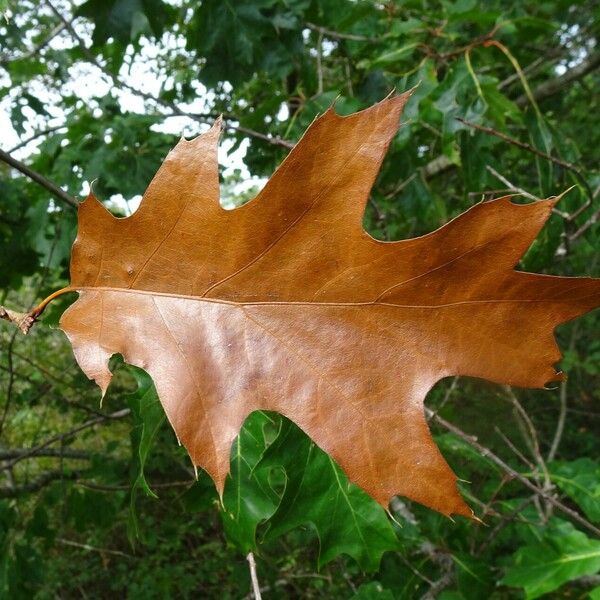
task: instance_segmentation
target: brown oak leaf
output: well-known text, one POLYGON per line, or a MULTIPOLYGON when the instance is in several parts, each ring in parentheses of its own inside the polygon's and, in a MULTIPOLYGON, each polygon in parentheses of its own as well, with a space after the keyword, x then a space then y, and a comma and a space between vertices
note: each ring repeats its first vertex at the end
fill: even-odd
POLYGON ((445 514, 473 515, 457 490, 456 478, 432 440, 424 415, 424 398, 435 382, 450 375, 466 375, 522 387, 539 387, 562 376, 553 367, 561 357, 552 332, 557 325, 600 305, 600 279, 555 277, 514 271, 515 266, 548 218, 556 198, 519 206, 506 197, 477 205, 431 234, 396 242, 377 242, 361 227, 365 204, 409 93, 387 99, 364 111, 343 118, 330 109, 314 122, 255 199, 232 211, 220 207, 217 156, 220 122, 193 141, 181 140, 166 158, 147 190, 138 211, 128 218, 115 219, 92 194, 79 207, 79 231, 71 258, 71 286, 80 297, 65 313, 60 324, 71 342, 79 365, 105 392, 112 377, 107 362, 114 353, 151 374, 171 425, 195 463, 209 473, 221 493, 229 470, 230 447, 247 415, 258 409, 277 411, 291 419, 340 464, 346 475, 385 507, 393 495, 403 495, 445 514))

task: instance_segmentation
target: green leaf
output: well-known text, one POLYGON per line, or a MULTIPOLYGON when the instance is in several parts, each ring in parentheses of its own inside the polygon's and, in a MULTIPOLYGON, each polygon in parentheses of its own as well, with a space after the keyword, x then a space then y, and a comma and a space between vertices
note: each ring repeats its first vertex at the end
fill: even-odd
MULTIPOLYGON (((552 154, 554 144, 551 131, 541 114, 535 112, 526 114, 525 121, 529 132, 531 145, 541 151, 547 154, 552 154)), ((547 197, 554 193, 553 182, 554 166, 552 162, 539 156, 535 156, 540 192, 540 197, 547 197)))
POLYGON ((135 504, 138 490, 143 490, 147 495, 157 498, 156 494, 150 488, 144 474, 145 465, 156 436, 166 419, 165 414, 150 376, 142 370, 134 367, 130 367, 138 385, 137 391, 129 396, 128 403, 132 413, 134 424, 130 433, 132 451, 133 455, 132 484, 130 495, 130 507, 128 525, 128 533, 131 543, 136 538, 140 537, 140 531, 136 513, 135 504))
POLYGON ((355 594, 351 598, 351 600, 394 600, 394 596, 391 591, 385 589, 377 580, 372 582, 366 583, 360 586, 355 594))
POLYGON ((539 542, 521 547, 513 556, 513 565, 508 568, 505 576, 500 582, 505 585, 523 588, 527 599, 533 599, 555 590, 568 581, 587 575, 592 575, 600 571, 600 541, 591 539, 567 522, 555 522, 554 527, 544 535, 539 542))
POLYGON ((552 481, 575 502, 579 505, 589 519, 596 522, 600 522, 600 464, 588 458, 582 458, 571 462, 556 462, 549 465, 552 481))
POLYGON ((299 526, 309 524, 315 528, 320 544, 318 564, 322 566, 341 554, 347 554, 354 558, 364 571, 376 571, 384 551, 398 549, 399 543, 383 508, 357 486, 350 483, 338 465, 312 442, 299 428, 286 419, 283 423, 281 433, 267 451, 260 464, 261 467, 282 467, 287 479, 279 507, 269 521, 269 528, 265 536, 265 540, 271 540, 299 526))
POLYGON ((201 72, 202 81, 211 87, 224 79, 235 85, 247 81, 257 71, 265 71, 277 77, 284 77, 291 71, 302 48, 301 26, 303 14, 308 2, 301 0, 278 2, 274 0, 256 0, 252 2, 222 2, 218 0, 205 0, 196 7, 190 25, 187 38, 188 48, 197 50, 207 61, 201 72))
POLYGON ((467 554, 458 552, 452 556, 455 565, 457 586, 462 598, 469 600, 477 600, 491 597, 495 582, 492 576, 490 566, 484 561, 473 557, 467 554))
POLYGON ((280 499, 269 484, 269 474, 267 470, 256 468, 269 444, 271 430, 278 427, 277 417, 258 411, 251 414, 246 420, 232 447, 230 474, 227 479, 223 496, 223 510, 221 514, 226 536, 245 553, 256 549, 256 528, 259 523, 269 518, 276 511, 280 499))
POLYGON ((170 23, 174 10, 161 0, 87 0, 77 9, 76 14, 87 17, 93 20, 95 24, 93 35, 93 42, 95 46, 102 46, 109 38, 113 38, 125 45, 134 40, 142 33, 153 34, 158 37, 162 32, 166 24, 170 23))

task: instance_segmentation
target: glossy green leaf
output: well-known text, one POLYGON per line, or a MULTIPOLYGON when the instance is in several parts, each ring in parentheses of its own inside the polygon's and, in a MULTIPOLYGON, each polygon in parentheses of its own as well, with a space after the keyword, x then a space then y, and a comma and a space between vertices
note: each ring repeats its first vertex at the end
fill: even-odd
POLYGON ((133 425, 130 434, 133 455, 132 482, 130 494, 130 507, 128 531, 131 542, 140 535, 139 525, 136 514, 136 498, 138 490, 143 490, 147 495, 157 498, 156 494, 152 491, 145 477, 144 468, 153 444, 159 431, 166 420, 165 414, 150 376, 143 370, 130 366, 138 386, 137 391, 129 396, 128 402, 133 418, 133 425))
POLYGON ((280 434, 267 451, 260 464, 261 467, 282 467, 287 479, 279 508, 271 518, 265 538, 271 540, 301 525, 313 526, 319 538, 320 550, 318 562, 321 567, 342 553, 352 556, 364 571, 376 571, 384 551, 399 549, 399 544, 391 523, 382 508, 356 485, 350 483, 337 464, 311 441, 300 429, 288 420, 284 420, 280 434))
POLYGON ((279 426, 278 418, 261 411, 257 411, 251 414, 246 420, 232 447, 230 474, 226 482, 223 497, 223 509, 221 513, 224 528, 228 539, 234 543, 245 553, 256 549, 256 530, 259 523, 269 518, 276 510, 280 500, 269 483, 269 473, 267 469, 257 468, 264 453, 279 426))
POLYGON ((500 581, 504 585, 523 588, 527 599, 534 599, 557 589, 565 583, 586 575, 594 575, 600 571, 600 541, 589 538, 583 533, 577 530, 570 523, 556 520, 553 528, 542 536, 539 542, 521 547, 513 557, 513 564, 507 569, 505 577, 500 581))
POLYGON ((600 463, 589 458, 581 458, 574 461, 566 462, 555 462, 549 466, 552 481, 575 502, 579 505, 589 519, 595 522, 600 522, 600 463))

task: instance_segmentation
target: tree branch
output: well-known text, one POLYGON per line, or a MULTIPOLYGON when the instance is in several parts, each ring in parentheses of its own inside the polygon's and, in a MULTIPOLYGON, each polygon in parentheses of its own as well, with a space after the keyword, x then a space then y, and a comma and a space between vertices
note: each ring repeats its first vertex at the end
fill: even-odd
POLYGON ((312 30, 322 35, 335 39, 344 40, 344 39, 354 41, 367 42, 371 43, 379 41, 377 38, 372 38, 359 35, 352 34, 342 33, 327 29, 321 26, 314 24, 310 22, 306 22, 305 24, 307 28, 312 30))
POLYGON ((101 554, 109 554, 122 557, 133 559, 137 559, 137 557, 126 553, 121 551, 97 547, 86 544, 79 543, 74 541, 62 538, 58 538, 55 540, 59 543, 64 545, 82 549, 82 550, 91 551, 97 552, 101 554))
POLYGON ((67 448, 61 448, 57 449, 49 448, 42 448, 32 453, 30 448, 14 448, 10 449, 0 449, 0 460, 7 460, 19 457, 27 458, 48 457, 55 457, 82 460, 88 460, 91 458, 89 453, 83 450, 67 448))
POLYGON ((61 129, 66 128, 66 125, 57 125, 59 126, 50 127, 44 130, 39 131, 27 138, 23 140, 13 147, 7 151, 10 154, 22 148, 31 142, 40 137, 42 137, 61 129))
MULTIPOLYGON (((49 0, 45 0, 47 4, 52 11, 61 21, 74 39, 80 47, 87 60, 111 80, 115 87, 125 89, 134 94, 169 109, 173 114, 163 114, 162 117, 177 116, 187 116, 197 121, 199 117, 211 116, 216 117, 221 115, 199 115, 184 111, 174 103, 139 89, 123 81, 104 67, 90 51, 85 44, 84 40, 78 35, 70 21, 63 16, 49 0)), ((271 144, 285 147, 291 149, 295 145, 291 142, 285 141, 278 137, 272 137, 252 129, 237 125, 232 124, 231 121, 240 121, 234 115, 229 116, 222 116, 227 128, 267 142, 271 144)))
POLYGON ((13 498, 21 496, 25 494, 37 492, 54 481, 59 480, 73 480, 79 478, 79 473, 75 471, 66 472, 61 470, 52 470, 43 474, 34 480, 28 483, 16 486, 0 487, 0 498, 13 498))
MULTIPOLYGON (((542 83, 532 90, 532 95, 535 100, 543 100, 559 92, 571 83, 583 77, 600 66, 600 50, 590 54, 586 60, 566 72, 562 75, 554 79, 542 83)), ((436 176, 456 166, 444 155, 437 157, 425 165, 422 169, 425 178, 428 179, 436 176)), ((522 109, 528 101, 527 95, 522 95, 516 100, 516 104, 522 109)))
POLYGON ((0 161, 5 163, 14 168, 44 188, 65 204, 73 208, 77 208, 79 204, 77 201, 66 192, 46 178, 21 162, 16 159, 6 152, 0 149, 0 161))
POLYGON ((126 417, 130 414, 130 409, 124 409, 87 421, 63 433, 57 434, 49 438, 44 442, 34 447, 28 449, 21 455, 8 462, 0 468, 0 470, 9 470, 17 463, 24 459, 34 455, 41 450, 56 442, 66 439, 81 431, 94 426, 105 421, 115 420, 126 417))
MULTIPOLYGON (((583 77, 594 70, 600 67, 600 51, 594 51, 589 54, 587 58, 578 65, 568 70, 562 75, 556 78, 542 83, 533 90, 533 96, 536 101, 543 100, 561 91, 571 83, 583 77)), ((528 99, 525 94, 516 99, 516 104, 520 107, 527 105, 528 99)))
POLYGON ((573 164, 555 157, 542 151, 541 151, 527 143, 522 142, 490 127, 486 127, 469 121, 460 117, 456 117, 456 120, 471 128, 478 130, 482 132, 496 137, 508 143, 518 147, 539 156, 556 164, 568 170, 575 172, 579 174, 578 168, 573 164))
POLYGON ((533 483, 526 477, 512 468, 488 448, 480 444, 475 437, 466 433, 453 424, 447 421, 438 415, 433 413, 431 409, 425 408, 426 416, 459 437, 471 446, 479 451, 481 455, 488 458, 498 466, 506 473, 532 491, 538 496, 546 500, 588 530, 598 536, 600 536, 600 529, 583 517, 576 511, 570 508, 558 500, 548 492, 540 488, 533 483))
MULTIPOLYGON (((131 489, 131 484, 113 485, 106 485, 84 480, 76 482, 79 486, 90 489, 107 492, 127 491, 131 489)), ((184 487, 190 487, 198 481, 195 479, 166 482, 153 482, 148 486, 152 489, 166 489, 184 487)))
POLYGON ((258 580, 256 568, 256 564, 253 553, 249 552, 246 558, 249 564, 253 594, 255 600, 261 600, 261 593, 260 586, 258 580))
POLYGON ((58 35, 65 29, 65 25, 61 23, 54 28, 44 39, 30 49, 19 56, 10 57, 4 56, 0 57, 0 65, 5 66, 14 61, 25 60, 38 54, 42 50, 58 35))

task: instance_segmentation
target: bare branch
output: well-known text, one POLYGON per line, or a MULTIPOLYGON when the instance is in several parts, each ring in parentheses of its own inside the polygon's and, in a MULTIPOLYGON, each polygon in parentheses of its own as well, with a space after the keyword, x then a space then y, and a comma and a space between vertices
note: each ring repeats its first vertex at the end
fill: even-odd
POLYGON ((523 475, 512 468, 488 448, 479 443, 475 437, 466 433, 453 424, 447 421, 438 415, 434 414, 431 410, 426 408, 426 416, 454 434, 479 451, 483 456, 488 458, 513 478, 517 480, 540 497, 546 500, 588 530, 598 536, 600 536, 600 529, 584 518, 581 514, 565 505, 548 492, 540 488, 523 475))
POLYGON ((486 165, 486 169, 489 172, 500 181, 506 185, 514 192, 518 193, 523 196, 527 198, 536 201, 540 199, 525 190, 517 186, 511 182, 492 167, 490 165, 486 165))
POLYGON ((62 447, 58 449, 48 448, 40 449, 33 453, 32 453, 30 448, 22 448, 0 449, 0 460, 4 460, 13 459, 19 457, 29 458, 46 457, 54 457, 81 460, 89 460, 91 457, 89 453, 83 450, 62 447))
MULTIPOLYGON (((533 96, 536 101, 543 100, 560 92, 571 83, 583 77, 594 70, 600 67, 600 51, 594 51, 589 54, 587 58, 578 65, 568 70, 562 75, 554 79, 543 82, 533 90, 533 96)), ((521 107, 525 106, 528 100, 526 95, 522 95, 516 100, 516 104, 521 107)))
POLYGON ((43 176, 2 150, 0 150, 0 161, 4 162, 17 170, 47 190, 63 203, 73 208, 77 208, 79 203, 66 192, 43 176))
MULTIPOLYGON (((131 489, 131 484, 113 485, 98 484, 98 483, 87 481, 77 481, 76 484, 82 487, 107 492, 126 491, 131 489)), ((166 489, 184 487, 190 487, 198 481, 196 479, 187 480, 166 482, 158 482, 149 484, 150 489, 166 489)))
POLYGON ((60 125, 58 126, 50 127, 46 129, 39 131, 27 138, 23 140, 9 150, 8 149, 8 153, 11 154, 16 151, 22 148, 31 142, 39 138, 67 127, 64 125, 60 125))
POLYGON ((527 143, 520 141, 492 128, 483 126, 469 121, 460 117, 456 117, 456 120, 471 128, 478 130, 482 132, 496 137, 506 142, 539 156, 556 164, 568 170, 575 172, 579 174, 578 168, 573 164, 555 157, 542 151, 541 151, 527 143))
POLYGON ((121 551, 97 547, 86 544, 79 543, 74 541, 62 538, 57 538, 56 541, 61 544, 73 547, 82 549, 88 551, 92 551, 97 552, 101 554, 109 554, 113 555, 132 559, 136 559, 136 557, 130 554, 125 553, 121 551))
MULTIPOLYGON (((585 223, 580 226, 574 233, 568 236, 569 241, 572 242, 576 240, 600 220, 600 209, 598 209, 587 219, 585 223)), ((600 191, 600 186, 594 191, 593 198, 595 199, 598 195, 600 191)))
MULTIPOLYGON (((600 50, 589 55, 587 59, 577 66, 557 78, 544 82, 532 90, 532 95, 535 100, 542 100, 559 92, 571 83, 583 77, 600 66, 600 50)), ((447 156, 442 155, 437 157, 425 165, 422 169, 425 178, 432 178, 456 166, 447 156)), ((522 108, 527 104, 528 100, 527 96, 523 95, 516 100, 516 104, 522 108)))
POLYGON ((373 43, 378 41, 377 38, 371 38, 359 35, 344 33, 337 32, 312 23, 307 21, 305 24, 307 28, 312 30, 322 35, 335 39, 356 41, 373 43))
POLYGON ((60 470, 53 470, 47 472, 30 482, 22 485, 4 487, 0 487, 0 498, 14 498, 25 494, 37 492, 54 481, 59 480, 70 480, 77 479, 80 474, 76 471, 67 472, 60 470))
POLYGON ((39 451, 55 443, 71 437, 75 434, 81 431, 107 421, 115 420, 123 418, 130 414, 130 409, 123 409, 118 411, 87 421, 65 432, 55 435, 38 445, 27 450, 21 455, 13 459, 1 467, 0 470, 6 470, 10 469, 17 463, 24 459, 36 454, 39 451))

